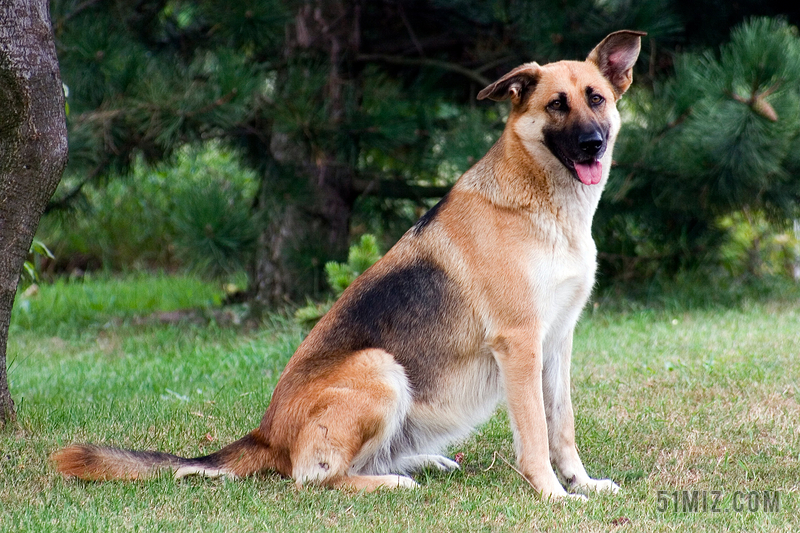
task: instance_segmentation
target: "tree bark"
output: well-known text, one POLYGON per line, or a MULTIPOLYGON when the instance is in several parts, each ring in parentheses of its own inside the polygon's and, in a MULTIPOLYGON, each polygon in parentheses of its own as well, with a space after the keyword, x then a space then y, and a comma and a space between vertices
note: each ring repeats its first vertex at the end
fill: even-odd
POLYGON ((0 6, 0 428, 15 422, 14 404, 9 391, 6 369, 6 352, 11 312, 21 271, 41 216, 61 177, 67 158, 67 145, 64 98, 49 15, 48 0, 3 0, 0 6))
MULTIPOLYGON (((306 143, 287 142, 280 132, 269 132, 270 146, 261 153, 268 160, 256 206, 256 218, 260 221, 261 229, 251 270, 251 284, 253 309, 256 314, 262 309, 281 304, 295 296, 315 291, 321 268, 327 260, 346 258, 353 206, 358 194, 354 182, 356 160, 342 160, 342 155, 330 146, 321 146, 309 137, 306 143), (277 184, 286 178, 286 172, 293 173, 294 191, 285 192, 292 187, 277 184)), ((287 57, 312 56, 326 64, 327 72, 325 90, 325 124, 330 131, 339 130, 351 106, 357 106, 361 80, 352 69, 360 48, 360 1, 316 0, 301 5, 287 28, 287 39, 284 52, 287 57)))

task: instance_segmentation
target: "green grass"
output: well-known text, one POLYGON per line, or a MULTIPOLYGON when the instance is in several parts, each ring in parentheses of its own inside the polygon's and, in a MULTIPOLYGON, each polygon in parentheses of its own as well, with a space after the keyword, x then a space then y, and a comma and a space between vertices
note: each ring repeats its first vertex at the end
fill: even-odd
POLYGON ((503 410, 465 442, 450 451, 464 453, 463 470, 451 474, 423 473, 417 476, 421 490, 356 494, 313 488, 300 489, 273 474, 237 481, 161 478, 137 483, 89 483, 61 478, 47 461, 50 452, 76 440, 162 450, 190 456, 208 453, 258 425, 278 376, 305 331, 279 316, 257 329, 140 318, 156 311, 208 306, 221 298, 216 289, 188 278, 138 276, 119 281, 103 279, 44 287, 15 310, 9 348, 10 379, 22 430, 0 436, 0 531, 455 531, 797 531, 800 526, 800 377, 800 310, 795 293, 778 300, 745 301, 733 308, 696 307, 689 311, 640 309, 624 312, 624 305, 601 305, 584 316, 576 334, 573 364, 573 390, 579 447, 590 475, 614 478, 622 487, 621 494, 592 497, 588 502, 539 502, 524 481, 502 459, 514 461, 507 416, 503 410), (722 513, 658 511, 658 491, 723 491, 722 513), (735 492, 780 491, 779 512, 747 512, 733 512, 735 492))
POLYGON ((138 316, 160 311, 172 311, 190 308, 206 308, 220 304, 224 295, 220 288, 187 276, 148 275, 143 273, 133 273, 120 280, 103 275, 95 276, 88 274, 83 279, 71 280, 61 278, 51 285, 45 285, 33 296, 19 295, 15 304, 11 326, 11 333, 27 331, 33 333, 73 337, 89 330, 93 333, 99 328, 108 327, 116 320, 138 316))

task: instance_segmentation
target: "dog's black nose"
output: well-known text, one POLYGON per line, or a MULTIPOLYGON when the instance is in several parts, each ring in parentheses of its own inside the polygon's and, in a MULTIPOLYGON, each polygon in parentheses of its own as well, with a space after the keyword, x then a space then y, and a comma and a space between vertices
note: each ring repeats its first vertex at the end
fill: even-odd
POLYGON ((580 148, 583 153, 592 157, 597 155, 601 151, 604 142, 602 134, 596 130, 591 130, 593 131, 584 132, 579 135, 578 142, 580 148))

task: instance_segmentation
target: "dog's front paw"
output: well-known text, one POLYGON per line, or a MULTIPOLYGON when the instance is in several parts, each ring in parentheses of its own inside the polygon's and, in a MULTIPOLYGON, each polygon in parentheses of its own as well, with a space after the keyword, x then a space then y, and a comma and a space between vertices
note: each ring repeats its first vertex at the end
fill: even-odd
POLYGON ((553 501, 559 501, 557 500, 566 501, 576 501, 583 502, 588 501, 588 497, 586 495, 578 493, 569 493, 565 492, 564 494, 555 495, 551 494, 547 498, 553 501))
POLYGON ((576 492, 583 495, 588 495, 592 493, 606 493, 617 494, 621 487, 609 479, 591 479, 591 478, 582 482, 573 484, 570 488, 576 492))
POLYGON ((545 501, 587 501, 588 499, 586 495, 582 494, 570 493, 559 486, 558 489, 554 489, 548 492, 544 491, 539 492, 540 498, 545 501))

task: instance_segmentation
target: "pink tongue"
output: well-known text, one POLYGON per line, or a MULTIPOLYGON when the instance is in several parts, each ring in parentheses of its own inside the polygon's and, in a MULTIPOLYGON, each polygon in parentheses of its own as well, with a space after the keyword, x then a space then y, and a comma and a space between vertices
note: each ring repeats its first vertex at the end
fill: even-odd
POLYGON ((582 183, 586 185, 592 185, 597 184, 601 181, 602 175, 602 166, 599 161, 595 161, 588 164, 583 164, 575 162, 574 166, 578 176, 582 183))

